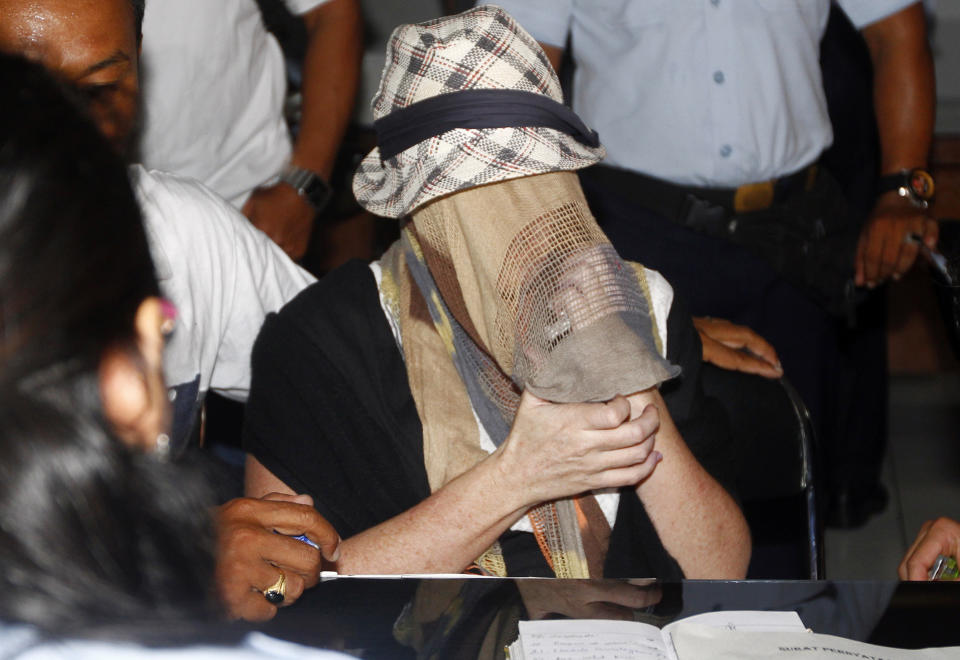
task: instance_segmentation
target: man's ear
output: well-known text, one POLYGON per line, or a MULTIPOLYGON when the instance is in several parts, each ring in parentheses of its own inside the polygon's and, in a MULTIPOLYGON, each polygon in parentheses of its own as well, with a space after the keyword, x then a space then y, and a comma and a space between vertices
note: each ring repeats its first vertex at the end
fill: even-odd
POLYGON ((166 429, 167 418, 166 397, 162 376, 163 336, 161 330, 163 319, 161 303, 158 298, 152 297, 144 300, 138 308, 135 319, 137 338, 137 347, 119 346, 109 348, 101 359, 99 370, 100 394, 105 416, 121 439, 130 445, 150 450, 155 446, 157 436, 166 429))

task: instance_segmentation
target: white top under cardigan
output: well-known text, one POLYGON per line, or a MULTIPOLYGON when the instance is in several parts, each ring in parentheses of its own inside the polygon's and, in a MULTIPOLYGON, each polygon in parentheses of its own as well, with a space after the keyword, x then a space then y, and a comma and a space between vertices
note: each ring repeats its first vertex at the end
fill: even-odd
MULTIPOLYGON (((662 355, 666 358, 667 342, 667 321, 673 300, 673 289, 666 279, 656 271, 645 269, 646 276, 651 298, 652 308, 662 346, 662 355)), ((370 268, 376 280, 380 297, 381 307, 402 356, 403 355, 399 321, 392 316, 381 287, 382 269, 378 261, 370 263, 370 268)), ((619 493, 616 488, 593 492, 599 505, 612 530, 614 525, 619 504, 619 493)), ((481 447, 489 453, 494 453, 496 447, 481 422, 475 411, 473 411, 479 432, 481 447)), ((529 519, 525 516, 511 526, 510 530, 517 531, 533 532, 529 519)))

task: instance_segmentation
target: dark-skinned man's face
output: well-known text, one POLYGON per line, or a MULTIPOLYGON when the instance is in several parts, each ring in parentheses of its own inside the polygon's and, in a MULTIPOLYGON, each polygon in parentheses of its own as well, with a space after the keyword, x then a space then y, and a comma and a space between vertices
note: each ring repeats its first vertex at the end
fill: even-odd
POLYGON ((128 153, 136 124, 139 92, 138 65, 138 40, 134 23, 133 10, 128 0, 0 0, 0 50, 23 55, 40 63, 57 76, 76 87, 88 101, 90 111, 100 129, 122 154, 128 153))

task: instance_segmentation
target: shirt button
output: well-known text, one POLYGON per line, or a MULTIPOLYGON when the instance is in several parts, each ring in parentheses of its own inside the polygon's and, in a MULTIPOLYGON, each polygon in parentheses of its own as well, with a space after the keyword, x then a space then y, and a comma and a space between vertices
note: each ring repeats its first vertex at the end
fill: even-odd
POLYGON ((725 143, 720 149, 719 153, 721 157, 726 158, 730 157, 733 150, 731 146, 725 143))
POLYGON ((725 80, 724 72, 720 71, 716 71, 713 75, 713 80, 718 84, 723 84, 725 80))
POLYGON ((172 388, 168 390, 168 397, 170 402, 172 402, 176 400, 177 396, 177 392, 176 390, 172 388))

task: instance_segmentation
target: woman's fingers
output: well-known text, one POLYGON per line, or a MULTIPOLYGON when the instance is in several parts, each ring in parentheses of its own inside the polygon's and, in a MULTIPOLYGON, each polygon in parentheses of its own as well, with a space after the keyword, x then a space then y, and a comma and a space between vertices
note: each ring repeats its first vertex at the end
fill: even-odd
POLYGON ((659 460, 649 461, 654 451, 655 436, 659 428, 659 411, 655 405, 646 405, 635 419, 631 419, 631 409, 640 406, 640 400, 618 396, 607 403, 554 404, 525 393, 511 433, 501 455, 508 463, 510 472, 524 476, 526 504, 532 505, 547 500, 601 488, 635 485, 650 475, 659 460))
POLYGON ((630 404, 624 396, 618 395, 606 402, 590 403, 555 403, 544 400, 526 390, 522 395, 517 414, 517 418, 532 418, 545 427, 554 427, 558 430, 571 431, 591 429, 615 429, 630 417, 630 404))
POLYGON ((578 404, 586 407, 586 420, 590 428, 597 429, 616 429, 630 418, 630 404, 624 396, 618 395, 606 403, 578 404))
POLYGON ((663 459, 662 455, 657 452, 644 462, 624 467, 607 469, 597 474, 592 481, 589 490, 596 490, 609 488, 634 487, 652 475, 657 465, 663 459))
POLYGON ((659 411, 655 405, 649 404, 643 411, 639 417, 622 423, 617 427, 605 430, 592 430, 584 433, 584 438, 595 451, 610 451, 634 446, 653 438, 659 429, 660 424, 659 411))

